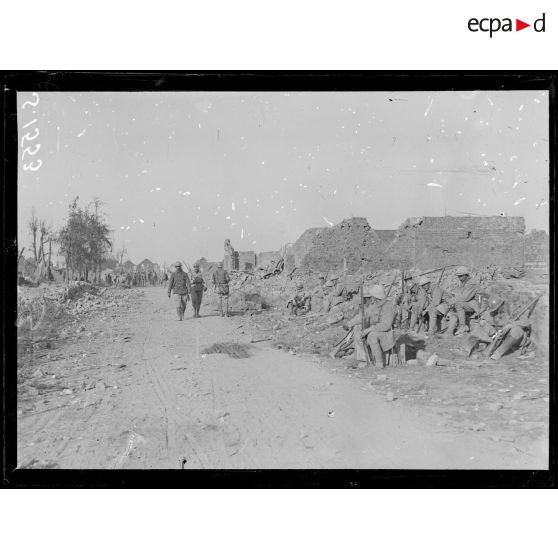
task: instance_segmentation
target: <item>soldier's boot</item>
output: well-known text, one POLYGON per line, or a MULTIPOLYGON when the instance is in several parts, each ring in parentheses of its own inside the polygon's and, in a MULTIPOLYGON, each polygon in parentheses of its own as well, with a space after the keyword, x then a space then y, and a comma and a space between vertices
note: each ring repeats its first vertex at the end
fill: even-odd
POLYGON ((409 323, 409 330, 419 329, 416 327, 418 326, 417 321, 418 323, 418 312, 412 311, 409 323))
POLYGON ((496 351, 491 355, 491 359, 495 360, 499 360, 503 356, 509 351, 515 347, 518 343, 518 339, 511 337, 508 333, 508 335, 503 341, 496 351))
POLYGON ((437 332, 437 313, 435 312, 430 312, 426 315, 428 316, 428 334, 433 335, 437 332))
POLYGON ((453 337, 457 324, 458 319, 456 314, 452 314, 449 319, 448 326, 445 335, 447 337, 453 337))
POLYGON ((385 368, 383 352, 379 343, 370 343, 369 345, 373 358, 375 362, 375 367, 382 369, 385 368))
POLYGON ((225 313, 226 317, 230 317, 229 311, 229 307, 228 298, 225 303, 225 313))
POLYGON ((178 318, 178 321, 182 321, 183 318, 181 308, 177 308, 176 310, 178 318))
MULTIPOLYGON (((466 317, 465 310, 462 308, 456 308, 457 318, 458 316, 459 328, 460 330, 466 327, 467 327, 466 331, 468 331, 468 328, 466 322, 466 317)), ((458 334, 460 333, 455 333, 458 334)))

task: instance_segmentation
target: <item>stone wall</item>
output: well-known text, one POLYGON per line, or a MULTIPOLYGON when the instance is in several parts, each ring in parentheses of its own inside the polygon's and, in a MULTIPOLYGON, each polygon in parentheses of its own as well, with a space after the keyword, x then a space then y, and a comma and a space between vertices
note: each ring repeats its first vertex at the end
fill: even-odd
POLYGON ((293 246, 293 253, 296 267, 316 271, 341 270, 345 269, 350 272, 354 272, 364 267, 371 267, 380 268, 385 265, 385 249, 386 243, 382 242, 365 218, 353 218, 344 220, 335 226, 317 229, 311 229, 305 232, 293 246))
POLYGON ((548 255, 548 236, 541 236, 539 231, 534 232, 526 244, 524 217, 475 217, 429 217, 409 218, 395 231, 386 230, 376 231, 372 229, 365 218, 353 218, 345 220, 333 227, 318 228, 306 230, 287 253, 286 269, 294 267, 316 271, 341 270, 345 268, 352 273, 360 269, 383 270, 405 268, 432 269, 453 264, 460 264, 473 267, 482 267, 490 265, 523 268, 526 257, 536 261, 548 255))
POLYGON ((234 269, 242 271, 253 271, 256 266, 256 256, 255 252, 251 251, 239 251, 235 253, 235 265, 234 269))
POLYGON ((314 239, 319 236, 322 232, 326 230, 325 228, 314 228, 310 229, 307 229, 299 238, 295 243, 287 248, 286 261, 286 267, 290 268, 293 267, 300 267, 305 256, 311 250, 313 246, 314 239))
POLYGON ((279 251, 270 251, 266 252, 261 252, 257 254, 256 261, 257 267, 264 268, 271 264, 272 261, 276 263, 280 260, 282 256, 279 251))
POLYGON ((525 235, 525 266, 529 268, 543 268, 548 267, 550 255, 549 236, 544 230, 532 230, 529 234, 525 235))
POLYGON ((481 267, 490 265, 518 267, 522 268, 524 264, 524 241, 525 225, 523 217, 427 217, 407 219, 399 228, 390 250, 396 259, 410 261, 414 267, 421 269, 441 267, 447 264, 460 264, 473 267, 481 267))

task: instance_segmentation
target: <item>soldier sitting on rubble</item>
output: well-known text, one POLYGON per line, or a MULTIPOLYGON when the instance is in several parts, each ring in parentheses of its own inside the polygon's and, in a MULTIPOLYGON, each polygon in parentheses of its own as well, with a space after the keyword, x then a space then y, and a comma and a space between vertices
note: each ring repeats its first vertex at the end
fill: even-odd
POLYGON ((492 360, 498 360, 507 353, 515 349, 529 341, 530 325, 529 319, 524 316, 514 322, 506 308, 505 300, 497 296, 493 296, 488 303, 488 307, 480 313, 478 319, 471 323, 471 332, 466 341, 466 349, 469 357, 480 343, 491 344, 498 331, 502 337, 501 343, 491 356, 492 360))
POLYGON ((305 314, 309 312, 311 308, 311 297, 309 293, 304 290, 304 286, 302 282, 298 282, 295 288, 295 292, 292 298, 288 301, 287 306, 291 315, 301 315, 305 314))
POLYGON ((405 276, 404 291, 398 294, 395 299, 396 309, 396 324, 403 329, 412 328, 410 321, 412 317, 412 309, 415 305, 417 300, 417 296, 419 289, 419 285, 414 281, 412 275, 405 276))
POLYGON ((433 284, 429 278, 422 276, 419 280, 420 289, 417 297, 417 301, 412 309, 410 330, 414 327, 417 332, 420 327, 420 320, 428 319, 428 333, 432 335, 438 332, 438 317, 447 315, 449 307, 448 302, 450 297, 439 285, 433 284))
MULTIPOLYGON (((369 291, 371 303, 365 309, 365 329, 361 331, 361 338, 365 340, 370 349, 375 362, 375 366, 379 368, 384 368, 384 364, 383 353, 392 349, 395 344, 395 338, 393 330, 393 326, 396 314, 395 306, 386 296, 384 289, 381 285, 372 285, 369 291)), ((361 319, 361 316, 355 316, 354 320, 361 319)))
POLYGON ((455 295, 447 302, 453 310, 450 315, 446 336, 451 337, 454 335, 460 335, 469 331, 466 321, 467 314, 474 316, 480 312, 480 308, 477 299, 479 292, 479 287, 470 281, 470 272, 465 266, 459 266, 454 274, 459 278, 460 284, 455 295), (459 328, 455 332, 455 328, 459 324, 459 328))

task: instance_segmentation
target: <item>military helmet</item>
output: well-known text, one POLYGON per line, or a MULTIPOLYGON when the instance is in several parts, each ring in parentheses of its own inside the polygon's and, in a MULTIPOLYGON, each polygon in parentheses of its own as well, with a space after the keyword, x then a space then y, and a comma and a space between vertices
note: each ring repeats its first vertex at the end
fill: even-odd
POLYGON ((222 262, 218 262, 218 266, 219 268, 223 267, 223 262, 221 261, 222 262))
POLYGON ((495 312, 503 305, 504 301, 504 299, 503 299, 498 296, 492 296, 489 300, 488 304, 488 308, 489 312, 495 312))
POLYGON ((178 262, 175 262, 174 267, 181 268, 182 266, 181 262, 180 261, 176 261, 178 262))
POLYGON ((419 285, 422 286, 423 286, 427 284, 431 283, 431 279, 425 276, 419 278, 419 285))
POLYGON ((372 294, 371 290, 373 285, 369 283, 364 283, 362 288, 363 296, 364 297, 368 298, 372 296, 372 294))
POLYGON ((197 263, 194 263, 193 267, 194 269, 198 269, 200 268, 200 264, 196 262, 197 263))
POLYGON ((302 290, 304 288, 304 284, 300 281, 296 282, 295 286, 298 290, 302 290))
POLYGON ((470 275, 470 272, 467 267, 463 266, 459 266, 456 270, 454 275, 459 276, 470 275))

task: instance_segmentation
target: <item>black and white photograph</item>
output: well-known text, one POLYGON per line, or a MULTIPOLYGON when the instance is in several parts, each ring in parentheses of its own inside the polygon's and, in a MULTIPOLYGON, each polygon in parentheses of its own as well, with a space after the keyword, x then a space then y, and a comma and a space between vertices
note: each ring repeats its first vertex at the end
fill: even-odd
POLYGON ((194 88, 127 90, 125 83, 118 87, 17 89, 17 469, 107 470, 321 470, 546 471, 549 467, 550 132, 548 88, 460 88, 448 80, 447 86, 407 88, 374 87, 372 80, 350 90, 290 86, 287 78, 278 89, 245 87, 239 78, 230 90, 194 88))

